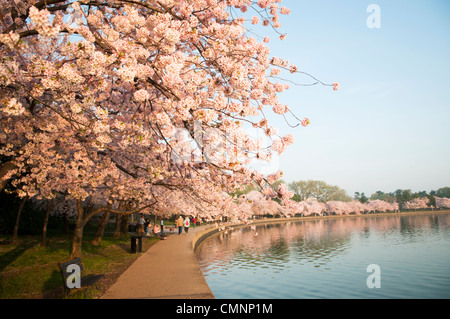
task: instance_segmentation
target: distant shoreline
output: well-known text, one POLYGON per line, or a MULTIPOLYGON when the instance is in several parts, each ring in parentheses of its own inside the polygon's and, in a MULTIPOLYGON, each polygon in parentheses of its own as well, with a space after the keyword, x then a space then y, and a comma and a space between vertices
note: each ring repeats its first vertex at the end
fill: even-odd
MULTIPOLYGON (((249 223, 223 223, 223 226, 227 227, 240 228, 258 224, 272 224, 290 222, 303 221, 324 220, 345 218, 380 217, 385 217, 421 215, 444 214, 450 214, 450 208, 445 210, 410 211, 406 212, 385 212, 365 214, 340 215, 318 216, 308 216, 284 218, 272 218, 256 219, 249 223)), ((208 237, 223 230, 221 230, 214 225, 210 225, 203 230, 195 234, 194 238, 192 240, 192 248, 194 252, 202 241, 208 237)))

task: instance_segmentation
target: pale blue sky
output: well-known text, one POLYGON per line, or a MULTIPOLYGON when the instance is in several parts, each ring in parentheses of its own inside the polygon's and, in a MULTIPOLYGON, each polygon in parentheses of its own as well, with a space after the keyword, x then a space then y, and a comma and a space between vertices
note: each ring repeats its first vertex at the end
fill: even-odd
MULTIPOLYGON (((369 195, 378 190, 389 192, 399 189, 424 190, 429 191, 450 185, 450 2, 443 0, 418 1, 414 0, 313 0, 284 0, 282 4, 291 9, 291 16, 281 16, 282 27, 279 31, 287 34, 286 40, 280 41, 270 29, 257 29, 257 34, 271 36, 270 46, 272 55, 282 57, 297 65, 300 70, 307 72, 327 83, 340 82, 340 88, 337 92, 328 87, 319 86, 305 87, 292 85, 290 90, 280 95, 280 101, 288 105, 299 118, 308 117, 312 124, 307 127, 288 128, 283 119, 275 119, 273 123, 280 128, 282 134, 292 133, 297 141, 284 152, 279 161, 279 166, 285 173, 284 178, 287 182, 310 179, 321 180, 345 189, 351 197, 357 191, 369 195), (377 4, 381 10, 381 28, 371 29, 367 27, 366 21, 370 14, 366 10, 370 4, 377 4)), ((291 80, 310 84, 310 79, 296 74, 291 80)), ((294 118, 289 118, 290 123, 295 123, 294 118)))

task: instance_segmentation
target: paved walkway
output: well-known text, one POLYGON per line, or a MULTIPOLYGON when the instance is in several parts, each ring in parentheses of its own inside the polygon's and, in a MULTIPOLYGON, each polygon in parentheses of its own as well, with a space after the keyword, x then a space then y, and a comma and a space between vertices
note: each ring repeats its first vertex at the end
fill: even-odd
POLYGON ((201 272, 195 255, 193 249, 193 240, 211 226, 197 226, 196 228, 190 227, 188 234, 184 232, 180 235, 176 233, 171 234, 151 247, 138 258, 118 279, 116 283, 111 286, 100 299, 141 299, 146 298, 155 299, 214 299, 214 296, 206 282, 205 278, 201 272))

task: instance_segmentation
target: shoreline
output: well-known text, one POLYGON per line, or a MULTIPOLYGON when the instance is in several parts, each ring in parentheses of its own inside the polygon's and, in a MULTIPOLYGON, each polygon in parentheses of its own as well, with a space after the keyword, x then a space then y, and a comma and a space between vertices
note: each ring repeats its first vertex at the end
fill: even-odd
POLYGON ((326 220, 346 218, 379 217, 386 217, 391 216, 391 217, 420 215, 443 214, 450 214, 450 208, 445 210, 414 211, 402 212, 386 212, 362 214, 342 215, 314 216, 291 217, 287 218, 267 218, 254 220, 250 223, 223 223, 222 225, 225 229, 221 229, 214 225, 210 225, 203 230, 195 234, 195 235, 192 239, 192 250, 194 253, 203 240, 204 240, 208 237, 224 230, 229 227, 238 228, 246 227, 251 225, 260 224, 272 224, 290 222, 321 220, 326 220))

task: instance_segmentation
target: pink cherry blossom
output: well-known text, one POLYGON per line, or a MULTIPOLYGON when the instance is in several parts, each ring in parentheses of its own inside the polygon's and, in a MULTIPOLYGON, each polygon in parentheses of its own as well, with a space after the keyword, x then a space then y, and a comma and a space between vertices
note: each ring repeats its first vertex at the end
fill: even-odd
POLYGON ((310 122, 308 118, 304 118, 301 122, 301 125, 305 127, 310 124, 310 122))

